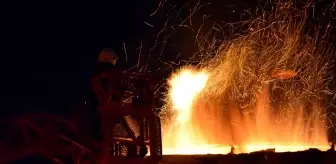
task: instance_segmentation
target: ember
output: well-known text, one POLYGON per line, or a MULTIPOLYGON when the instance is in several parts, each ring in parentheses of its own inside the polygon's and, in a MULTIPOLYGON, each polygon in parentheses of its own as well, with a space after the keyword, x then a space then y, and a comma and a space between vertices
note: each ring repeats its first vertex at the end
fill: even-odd
POLYGON ((272 77, 279 79, 288 79, 293 77, 296 76, 296 72, 291 70, 279 70, 275 71, 272 75, 272 77))
MULTIPOLYGON (((231 146, 226 146, 234 143, 234 139, 225 144, 218 145, 214 144, 210 144, 211 133, 202 133, 205 131, 193 123, 195 122, 205 123, 213 121, 221 121, 212 119, 200 116, 196 117, 191 116, 197 111, 193 111, 196 103, 205 103, 198 98, 199 102, 193 102, 199 97, 201 92, 204 88, 208 79, 208 75, 204 71, 200 72, 188 69, 184 69, 174 75, 170 81, 171 89, 170 93, 172 104, 172 108, 177 112, 175 120, 172 121, 170 126, 166 130, 163 137, 164 154, 228 154, 231 150, 231 146)), ((304 120, 300 118, 302 115, 302 109, 297 109, 298 113, 291 116, 293 120, 288 120, 293 122, 287 125, 278 125, 271 121, 275 118, 270 118, 270 109, 267 107, 268 89, 267 83, 263 88, 264 92, 261 92, 256 103, 256 113, 255 117, 259 119, 253 124, 251 119, 251 124, 244 124, 245 128, 237 129, 242 137, 246 137, 249 141, 243 144, 234 146, 236 151, 233 153, 246 153, 264 150, 269 150, 274 148, 276 152, 290 152, 307 150, 312 147, 322 150, 326 150, 330 147, 327 142, 326 133, 322 128, 319 122, 315 122, 315 127, 320 128, 316 136, 310 137, 309 133, 305 133, 303 128, 304 120)), ((216 127, 206 127, 214 131, 212 132, 216 135, 216 127)), ((232 118, 238 118, 238 115, 232 115, 232 118)), ((220 142, 220 138, 216 140, 220 142)), ((234 112, 231 114, 238 114, 234 112)), ((222 129, 217 129, 219 131, 222 129)))
POLYGON ((212 57, 203 56, 204 60, 200 63, 198 68, 186 68, 174 73, 169 82, 169 93, 166 100, 167 104, 163 110, 173 113, 172 119, 164 122, 163 131, 163 154, 226 154, 233 150, 237 153, 246 153, 264 150, 273 150, 277 152, 286 152, 306 150, 310 148, 316 148, 326 151, 329 147, 327 136, 325 105, 325 95, 320 93, 329 90, 327 86, 330 81, 329 74, 332 65, 328 61, 327 57, 330 52, 326 51, 308 36, 302 35, 303 29, 302 25, 305 21, 305 13, 295 9, 289 4, 278 4, 273 14, 264 14, 262 18, 251 21, 249 27, 255 29, 250 33, 240 36, 234 40, 223 43, 221 49, 212 57), (302 19, 293 18, 301 15, 302 19), (234 145, 232 150, 230 145, 234 145))

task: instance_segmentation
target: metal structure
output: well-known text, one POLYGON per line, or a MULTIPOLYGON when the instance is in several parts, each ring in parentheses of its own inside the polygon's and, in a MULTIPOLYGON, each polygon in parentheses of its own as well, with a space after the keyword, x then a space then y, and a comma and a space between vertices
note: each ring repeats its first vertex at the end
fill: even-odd
POLYGON ((101 73, 94 77, 91 82, 98 99, 99 105, 97 108, 101 115, 102 135, 103 133, 102 146, 103 154, 111 154, 115 156, 144 157, 149 150, 150 153, 150 157, 155 160, 161 159, 162 154, 161 131, 160 127, 161 127, 159 118, 156 114, 154 106, 154 95, 155 79, 147 74, 114 70, 109 70, 109 71, 101 73))
POLYGON ((97 111, 100 115, 101 140, 95 140, 88 135, 82 132, 69 120, 57 115, 47 114, 34 114, 3 120, 0 124, 0 163, 5 163, 34 154, 39 154, 49 158, 58 163, 94 164, 125 163, 157 163, 161 160, 162 154, 161 129, 160 120, 154 109, 154 93, 155 79, 148 74, 113 70, 109 70, 94 76, 91 81, 92 86, 98 101, 97 111), (67 158, 71 158, 68 163, 67 158))

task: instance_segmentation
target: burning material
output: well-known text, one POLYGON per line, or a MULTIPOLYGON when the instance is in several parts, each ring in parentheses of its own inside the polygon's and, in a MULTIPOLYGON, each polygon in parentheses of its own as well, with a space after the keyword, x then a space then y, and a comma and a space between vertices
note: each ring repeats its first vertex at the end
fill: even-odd
POLYGON ((324 150, 329 149, 327 134, 325 112, 325 91, 328 91, 327 85, 330 80, 329 70, 332 64, 327 62, 329 53, 315 40, 303 34, 303 25, 305 21, 305 13, 295 9, 289 4, 278 4, 274 11, 263 14, 263 17, 250 22, 249 28, 253 30, 233 40, 223 43, 220 51, 200 64, 202 72, 195 69, 183 69, 173 75, 169 83, 169 93, 167 97, 167 104, 165 110, 173 111, 173 118, 166 122, 163 128, 163 154, 225 154, 230 153, 232 144, 236 153, 250 152, 273 149, 277 152, 298 151, 313 148, 324 150), (298 15, 302 16, 299 20, 298 15))
POLYGON ((197 131, 193 131, 192 118, 193 101, 199 93, 205 86, 208 76, 203 72, 198 72, 186 69, 185 69, 175 75, 169 82, 172 87, 169 94, 172 100, 172 109, 176 110, 177 113, 176 118, 172 124, 169 130, 169 138, 163 140, 163 142, 167 142, 174 141, 170 143, 174 148, 181 147, 178 151, 179 154, 189 153, 192 149, 197 149, 194 143, 202 142, 201 138, 196 137, 194 136, 198 136, 197 131))
POLYGON ((296 76, 296 72, 291 70, 276 70, 278 71, 274 71, 272 75, 272 77, 279 79, 288 79, 293 77, 296 76))
MULTIPOLYGON (((199 110, 207 110, 201 106, 205 102, 201 100, 202 90, 206 90, 206 82, 211 80, 205 72, 199 72, 187 69, 182 69, 181 72, 176 73, 169 82, 171 89, 169 94, 171 99, 172 104, 171 109, 175 109, 176 117, 166 129, 163 138, 164 154, 228 154, 231 150, 231 146, 226 146, 234 144, 235 153, 251 152, 274 149, 277 152, 288 152, 306 150, 312 147, 327 151, 329 147, 327 143, 326 133, 321 122, 314 122, 313 129, 315 126, 315 133, 305 132, 304 125, 306 124, 303 118, 303 109, 298 107, 297 112, 288 115, 289 119, 284 118, 280 121, 293 121, 290 123, 277 123, 276 116, 272 117, 269 105, 268 84, 264 84, 263 88, 257 96, 255 107, 255 122, 252 117, 245 116, 240 116, 239 112, 235 111, 231 111, 231 120, 238 121, 235 126, 241 125, 242 127, 234 127, 238 129, 232 129, 232 134, 226 134, 220 133, 222 129, 214 124, 224 120, 215 116, 209 116, 208 113, 199 110), (217 136, 222 136, 225 135, 231 135, 232 139, 226 140, 226 145, 220 138, 216 139, 217 136), (243 143, 237 143, 234 139, 241 139, 243 143), (210 122, 214 122, 213 126, 208 126, 210 122), (210 144, 216 142, 223 144, 210 144), (250 121, 249 124, 243 122, 250 121), (201 124, 205 124, 204 129, 201 124), (215 133, 215 137, 211 136, 215 133), (196 109, 198 107, 202 108, 196 109)), ((214 102, 213 100, 207 99, 206 101, 214 102)), ((239 110, 232 107, 230 110, 239 110)), ((317 106, 316 110, 320 110, 317 106)))

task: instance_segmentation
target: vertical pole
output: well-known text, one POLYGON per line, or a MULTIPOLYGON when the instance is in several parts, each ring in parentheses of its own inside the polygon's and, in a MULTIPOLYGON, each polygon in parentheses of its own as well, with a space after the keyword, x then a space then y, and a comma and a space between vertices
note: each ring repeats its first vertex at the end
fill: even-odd
POLYGON ((150 156, 154 158, 156 160, 161 160, 162 156, 162 149, 161 132, 161 128, 160 119, 154 114, 151 116, 150 117, 150 152, 150 156))

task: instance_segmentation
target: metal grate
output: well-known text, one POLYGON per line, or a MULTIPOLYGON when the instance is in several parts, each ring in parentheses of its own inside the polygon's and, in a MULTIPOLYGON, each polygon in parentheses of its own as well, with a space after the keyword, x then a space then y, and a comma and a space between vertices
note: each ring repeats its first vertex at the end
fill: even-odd
POLYGON ((117 123, 113 129, 112 134, 113 132, 113 137, 129 137, 128 133, 127 132, 126 127, 120 123, 117 123))
POLYGON ((140 126, 137 120, 131 116, 129 115, 130 116, 126 116, 124 117, 128 126, 132 131, 136 137, 140 136, 140 126))
MULTIPOLYGON (((162 158, 162 151, 161 130, 161 125, 160 120, 158 116, 153 116, 150 118, 142 118, 144 134, 144 138, 146 143, 149 143, 150 149, 149 147, 151 156, 155 158, 160 159, 162 158)), ((117 124, 116 125, 113 130, 113 136, 116 137, 121 137, 125 138, 132 139, 132 136, 128 134, 125 126, 128 126, 130 130, 134 133, 136 137, 140 135, 140 126, 139 122, 135 118, 131 116, 126 116, 125 119, 124 126, 121 122, 117 124)), ((124 144, 122 143, 118 143, 119 147, 118 150, 120 150, 120 155, 125 156, 128 154, 128 147, 124 144)), ((139 153, 139 147, 137 147, 137 153, 139 153)))

